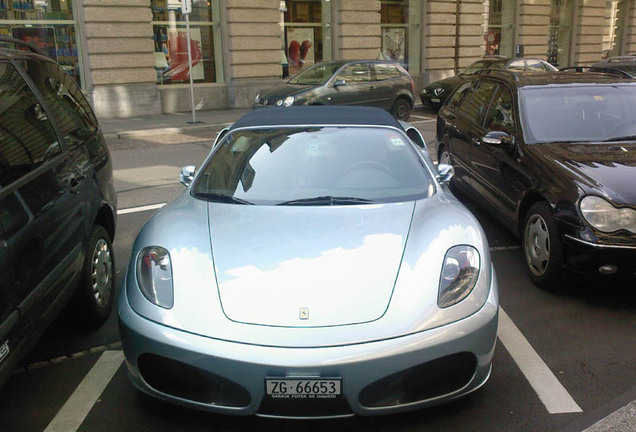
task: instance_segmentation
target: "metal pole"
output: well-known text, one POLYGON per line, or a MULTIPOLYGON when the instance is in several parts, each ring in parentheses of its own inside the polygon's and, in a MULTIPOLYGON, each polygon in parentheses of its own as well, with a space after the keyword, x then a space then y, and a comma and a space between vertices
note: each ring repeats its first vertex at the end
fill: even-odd
POLYGON ((189 20, 189 12, 185 14, 187 41, 188 65, 188 70, 190 85, 190 94, 192 113, 192 124, 196 123, 196 114, 194 96, 194 90, 192 70, 191 40, 189 20))

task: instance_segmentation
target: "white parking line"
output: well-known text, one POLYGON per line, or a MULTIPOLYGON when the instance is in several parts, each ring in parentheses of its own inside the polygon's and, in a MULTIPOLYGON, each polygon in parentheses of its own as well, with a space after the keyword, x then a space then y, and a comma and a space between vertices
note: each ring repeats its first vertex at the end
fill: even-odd
POLYGON ((411 114, 410 117, 421 119, 435 121, 436 119, 436 118, 421 116, 411 114))
POLYGON ((157 204, 147 205, 145 206, 135 207, 118 210, 117 213, 119 215, 146 211, 158 209, 163 207, 166 203, 159 203, 157 204))
POLYGON ((582 410, 543 361, 503 309, 500 306, 498 337, 506 349, 520 369, 550 414, 557 414, 582 412, 582 410))
POLYGON ((124 356, 122 351, 105 351, 98 360, 61 409, 56 416, 47 427, 44 432, 76 432, 116 372, 124 361, 124 356))

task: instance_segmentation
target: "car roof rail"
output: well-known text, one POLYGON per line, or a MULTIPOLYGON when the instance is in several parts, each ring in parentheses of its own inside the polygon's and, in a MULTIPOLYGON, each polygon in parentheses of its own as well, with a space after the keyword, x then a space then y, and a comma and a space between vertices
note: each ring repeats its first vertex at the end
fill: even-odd
POLYGON ((6 36, 0 36, 0 43, 10 43, 14 44, 17 49, 26 49, 34 53, 46 56, 44 52, 35 46, 29 43, 22 40, 6 36))
POLYGON ((522 72, 520 71, 513 70, 507 69, 484 69, 476 71, 476 74, 483 75, 507 75, 511 77, 516 81, 514 82, 519 82, 519 79, 518 72, 522 72))
POLYGON ((628 73, 618 68, 607 67, 581 66, 571 66, 569 67, 560 68, 558 72, 581 72, 579 73, 589 72, 604 73, 620 77, 634 78, 628 73))

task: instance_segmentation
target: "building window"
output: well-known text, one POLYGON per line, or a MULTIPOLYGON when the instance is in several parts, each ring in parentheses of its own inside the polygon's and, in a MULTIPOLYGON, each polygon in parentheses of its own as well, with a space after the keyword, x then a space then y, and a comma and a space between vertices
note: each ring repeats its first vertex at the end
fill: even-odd
MULTIPOLYGON (((188 47, 185 17, 181 14, 181 0, 151 0, 151 4, 153 16, 153 35, 155 50, 155 67, 157 74, 157 83, 162 85, 189 82, 188 47)), ((220 31, 218 16, 218 1, 206 0, 193 0, 190 16, 190 46, 192 61, 192 78, 195 83, 210 83, 223 81, 223 75, 221 62, 220 31)))
POLYGON ((67 73, 75 79, 81 85, 82 70, 76 36, 72 1, 30 0, 0 0, 0 35, 19 39, 34 45, 49 56, 59 62, 67 73))
POLYGON ((281 2, 281 11, 284 16, 284 38, 285 44, 284 51, 285 55, 282 60, 283 72, 283 77, 294 75, 306 67, 323 60, 322 8, 322 0, 287 0, 281 2))
POLYGON ((408 69, 409 59, 409 0, 381 0, 381 47, 382 55, 385 60, 391 60, 399 63, 408 69))
POLYGON ((562 67, 569 66, 570 62, 570 49, 572 30, 573 2, 570 0, 551 0, 550 19, 550 23, 547 58, 550 63, 558 67, 562 67))
POLYGON ((514 0, 491 0, 486 2, 487 10, 487 30, 485 36, 485 55, 500 55, 510 57, 514 57, 515 21, 515 7, 514 0))

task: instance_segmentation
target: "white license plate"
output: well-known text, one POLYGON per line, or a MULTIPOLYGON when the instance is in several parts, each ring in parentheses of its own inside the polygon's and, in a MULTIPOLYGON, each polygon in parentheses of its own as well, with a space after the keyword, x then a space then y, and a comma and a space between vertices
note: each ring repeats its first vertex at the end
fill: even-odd
POLYGON ((341 395, 341 380, 332 378, 326 379, 280 378, 282 379, 270 378, 266 380, 266 393, 273 398, 290 399, 309 399, 334 398, 341 395))
POLYGON ((431 102, 435 103, 439 103, 442 101, 438 98, 431 98, 431 102))

